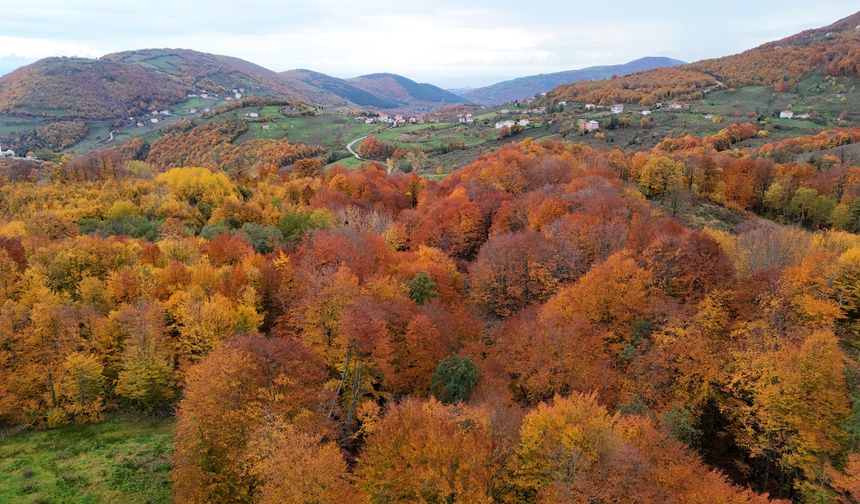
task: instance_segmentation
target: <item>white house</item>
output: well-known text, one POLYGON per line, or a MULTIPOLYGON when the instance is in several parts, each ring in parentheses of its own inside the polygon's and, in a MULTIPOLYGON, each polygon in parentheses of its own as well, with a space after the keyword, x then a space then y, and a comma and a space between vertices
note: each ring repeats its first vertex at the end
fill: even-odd
POLYGON ((788 110, 783 110, 785 111, 781 111, 779 117, 781 118, 785 118, 790 119, 794 117, 794 113, 792 111, 788 110))
POLYGON ((150 121, 151 123, 156 124, 159 122, 159 119, 155 117, 154 117, 150 119, 150 121))
POLYGON ((809 119, 810 115, 807 113, 804 113, 800 114, 794 115, 794 118, 797 119, 809 119))
POLYGON ((565 101, 559 101, 557 104, 557 106, 563 107, 567 106, 567 102, 565 101))
POLYGON ((595 110, 596 106, 592 103, 588 103, 584 105, 585 110, 595 110))
POLYGON ((613 104, 611 108, 611 113, 614 114, 618 114, 623 112, 624 110, 624 104, 613 104))
POLYGON ((501 109, 499 112, 499 113, 504 114, 509 114, 510 112, 510 110, 508 109, 501 109))
POLYGON ((641 113, 643 116, 647 116, 652 114, 651 110, 645 109, 646 110, 642 110, 641 113))
POLYGON ((586 132, 591 132, 599 130, 599 122, 594 120, 588 120, 583 126, 586 132))
POLYGON ((512 120, 504 120, 506 121, 502 121, 495 123, 495 129, 501 129, 506 127, 509 128, 513 127, 516 123, 512 120))
POLYGON ((270 125, 268 124, 263 124, 261 128, 263 130, 269 130, 270 125))
POLYGON ((247 115, 251 118, 259 118, 259 113, 255 112, 251 112, 247 115))
POLYGON ((15 157, 15 153, 13 150, 9 149, 4 151, 0 145, 0 158, 13 158, 15 157))
POLYGON ((520 119, 518 122, 519 126, 523 127, 527 126, 530 122, 528 119, 520 119))

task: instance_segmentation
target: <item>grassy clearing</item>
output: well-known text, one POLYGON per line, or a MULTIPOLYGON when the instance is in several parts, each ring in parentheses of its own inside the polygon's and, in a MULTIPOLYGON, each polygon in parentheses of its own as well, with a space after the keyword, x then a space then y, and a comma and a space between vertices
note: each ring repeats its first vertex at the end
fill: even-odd
POLYGON ((74 503, 87 504, 121 502, 125 504, 170 502, 169 473, 173 431, 173 419, 154 420, 123 416, 98 425, 70 426, 45 431, 31 432, 0 438, 0 503, 74 503))

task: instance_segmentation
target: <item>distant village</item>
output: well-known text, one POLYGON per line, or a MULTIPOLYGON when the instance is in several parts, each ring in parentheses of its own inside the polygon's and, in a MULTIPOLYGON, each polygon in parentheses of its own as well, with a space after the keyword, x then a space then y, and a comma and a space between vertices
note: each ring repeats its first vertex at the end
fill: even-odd
MULTIPOLYGON (((229 94, 223 95, 203 89, 199 90, 194 90, 185 96, 189 99, 199 98, 203 100, 222 101, 228 101, 239 100, 246 96, 245 88, 233 88, 229 94)), ((128 117, 129 121, 134 123, 138 127, 143 127, 148 124, 158 124, 162 119, 175 115, 172 111, 168 109, 162 110, 153 110, 148 115, 136 118, 134 117, 128 117)), ((185 115, 194 115, 211 112, 211 107, 202 107, 199 109, 195 107, 184 109, 185 115)))

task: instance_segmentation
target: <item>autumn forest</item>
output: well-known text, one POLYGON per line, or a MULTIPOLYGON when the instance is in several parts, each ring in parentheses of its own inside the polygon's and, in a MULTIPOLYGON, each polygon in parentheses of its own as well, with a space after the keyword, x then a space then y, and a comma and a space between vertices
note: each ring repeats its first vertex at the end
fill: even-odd
MULTIPOLYGON (((128 62, 152 55, 145 51, 70 63, 75 71, 39 73, 57 62, 39 62, 0 80, 0 106, 13 116, 28 106, 71 113, 37 127, 0 131, 40 155, 0 154, 0 470, 0 501, 17 502, 343 503, 860 503, 860 109, 852 110, 857 89, 844 88, 837 118, 823 118, 799 134, 760 111, 740 114, 705 131, 674 125, 649 142, 615 143, 615 129, 632 128, 629 117, 612 117, 612 128, 533 136, 524 121, 496 127, 491 140, 467 135, 424 151, 374 123, 383 113, 344 116, 367 129, 356 141, 301 142, 297 133, 269 134, 271 124, 250 120, 265 108, 297 122, 321 111, 296 105, 277 77, 251 68, 282 95, 238 98, 208 115, 179 119, 160 130, 114 139, 79 149, 96 119, 174 104, 204 82, 214 89, 226 56, 196 66, 178 58, 164 75, 128 62), (99 499, 42 492, 29 437, 58 431, 75 443, 76 432, 124 422, 160 422, 167 440, 138 462, 126 454, 105 456, 114 469, 55 469, 85 452, 109 449, 123 437, 103 437, 89 448, 48 449, 61 493, 77 486, 115 485, 99 499), (134 474, 151 470, 164 476, 146 496, 134 474), (63 91, 76 86, 88 90, 82 97, 63 91)), ((571 112, 618 102, 660 113, 657 102, 705 103, 717 89, 765 89, 774 101, 806 78, 860 80, 860 13, 825 29, 813 30, 734 56, 560 87, 534 99, 547 125, 572 123, 571 112)), ((143 446, 143 434, 126 438, 143 446)))

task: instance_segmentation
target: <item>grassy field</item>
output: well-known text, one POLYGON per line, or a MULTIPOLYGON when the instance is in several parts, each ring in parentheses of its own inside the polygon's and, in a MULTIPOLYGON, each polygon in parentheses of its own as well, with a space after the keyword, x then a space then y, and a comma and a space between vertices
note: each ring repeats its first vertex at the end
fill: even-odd
POLYGON ((88 504, 121 502, 125 504, 170 502, 169 465, 172 446, 172 419, 154 420, 123 416, 98 425, 70 426, 44 431, 31 432, 0 438, 0 503, 61 503, 88 504))

